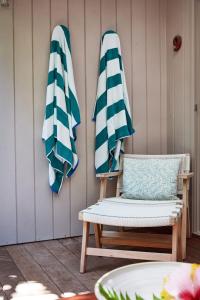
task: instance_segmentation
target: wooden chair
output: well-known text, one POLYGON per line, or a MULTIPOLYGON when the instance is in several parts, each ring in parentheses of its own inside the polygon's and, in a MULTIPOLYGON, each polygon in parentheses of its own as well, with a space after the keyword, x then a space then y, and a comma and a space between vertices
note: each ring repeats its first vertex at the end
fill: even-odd
POLYGON ((189 192, 189 185, 190 179, 193 175, 190 171, 190 154, 164 155, 137 155, 127 154, 123 156, 134 159, 141 158, 147 159, 150 158, 181 158, 181 163, 178 178, 178 200, 168 200, 162 201, 156 200, 152 201, 144 200, 135 200, 125 199, 120 196, 122 189, 122 171, 97 175, 100 179, 100 198, 98 202, 79 213, 79 218, 83 223, 82 251, 81 253, 80 272, 83 273, 86 271, 86 259, 88 255, 147 260, 172 261, 183 260, 186 256, 186 236, 190 235, 188 198, 189 192), (133 232, 125 230, 125 228, 158 227, 172 226, 172 234, 164 234, 140 232, 133 232), (126 250, 121 250, 109 248, 103 248, 104 245, 126 246, 151 248, 167 249, 169 253, 157 252, 138 251, 126 250), (112 198, 106 198, 106 190, 109 177, 117 177, 116 197, 112 198), (89 231, 90 223, 94 224, 96 247, 88 247, 89 231), (113 231, 103 230, 103 225, 117 226, 118 231, 113 231), (170 254, 169 249, 172 249, 170 254))

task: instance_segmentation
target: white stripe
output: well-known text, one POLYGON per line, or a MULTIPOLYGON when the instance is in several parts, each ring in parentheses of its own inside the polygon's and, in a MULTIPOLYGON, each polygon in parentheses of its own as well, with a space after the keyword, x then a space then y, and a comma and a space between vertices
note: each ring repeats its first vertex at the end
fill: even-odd
POLYGON ((54 117, 53 115, 47 119, 44 120, 44 122, 42 136, 43 139, 46 140, 53 134, 53 127, 54 117))
POLYGON ((104 164, 108 157, 108 141, 107 141, 99 147, 96 151, 95 156, 95 165, 96 169, 100 167, 103 163, 104 164))

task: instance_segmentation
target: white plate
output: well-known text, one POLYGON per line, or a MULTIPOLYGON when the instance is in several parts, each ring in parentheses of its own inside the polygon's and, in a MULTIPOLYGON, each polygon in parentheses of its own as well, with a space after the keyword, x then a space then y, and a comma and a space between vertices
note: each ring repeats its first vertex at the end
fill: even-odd
POLYGON ((122 292, 124 295, 127 292, 131 299, 131 300, 135 300, 135 295, 136 293, 143 297, 146 300, 152 300, 153 293, 154 295, 159 296, 163 286, 163 281, 164 277, 168 275, 180 266, 183 263, 173 262, 151 262, 147 263, 142 263, 134 264, 122 267, 114 270, 106 274, 100 278, 97 282, 95 286, 95 294, 98 300, 106 300, 99 292, 99 284, 103 285, 106 289, 112 289, 114 288, 117 293, 122 292))

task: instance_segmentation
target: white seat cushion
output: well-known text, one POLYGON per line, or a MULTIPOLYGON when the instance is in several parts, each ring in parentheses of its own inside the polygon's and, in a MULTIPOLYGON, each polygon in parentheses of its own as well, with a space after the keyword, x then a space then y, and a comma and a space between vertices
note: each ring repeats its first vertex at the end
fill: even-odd
POLYGON ((164 226, 173 225, 181 214, 182 208, 182 200, 157 200, 134 200, 126 199, 119 197, 115 197, 113 198, 106 198, 99 202, 83 210, 79 214, 79 219, 83 221, 100 224, 116 226, 131 227, 149 227, 164 226))

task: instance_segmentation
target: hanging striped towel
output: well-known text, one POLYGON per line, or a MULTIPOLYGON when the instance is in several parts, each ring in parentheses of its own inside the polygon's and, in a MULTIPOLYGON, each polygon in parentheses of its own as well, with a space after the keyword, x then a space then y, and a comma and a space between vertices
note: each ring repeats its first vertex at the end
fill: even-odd
POLYGON ((96 123, 96 135, 95 158, 95 163, 96 173, 102 173, 114 171, 119 169, 120 152, 124 151, 123 139, 132 135, 135 131, 132 126, 131 116, 128 97, 123 64, 121 54, 120 42, 118 34, 113 31, 107 31, 102 38, 99 71, 99 75, 97 93, 97 98, 93 118, 96 123))
POLYGON ((66 166, 66 176, 70 177, 75 170, 78 164, 78 158, 75 145, 76 135, 76 126, 80 124, 80 114, 76 91, 74 81, 71 53, 70 40, 70 34, 68 29, 62 25, 58 25, 53 30, 50 49, 50 56, 48 78, 48 83, 46 97, 46 106, 45 117, 42 136, 45 145, 46 155, 49 162, 49 181, 52 191, 58 193, 61 187, 65 171, 65 164, 66 166))

